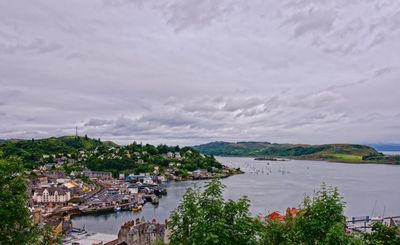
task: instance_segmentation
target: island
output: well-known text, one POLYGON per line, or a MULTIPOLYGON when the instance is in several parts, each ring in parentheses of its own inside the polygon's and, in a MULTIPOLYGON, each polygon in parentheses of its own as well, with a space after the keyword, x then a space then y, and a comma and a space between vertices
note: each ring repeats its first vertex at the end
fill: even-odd
POLYGON ((280 158, 306 160, 318 160, 348 163, 371 163, 394 164, 400 164, 400 156, 391 156, 382 154, 370 146, 354 144, 327 144, 319 145, 297 144, 281 144, 266 142, 238 142, 234 143, 230 142, 218 141, 194 146, 193 148, 204 154, 219 156, 255 157, 259 160, 268 160, 280 158))

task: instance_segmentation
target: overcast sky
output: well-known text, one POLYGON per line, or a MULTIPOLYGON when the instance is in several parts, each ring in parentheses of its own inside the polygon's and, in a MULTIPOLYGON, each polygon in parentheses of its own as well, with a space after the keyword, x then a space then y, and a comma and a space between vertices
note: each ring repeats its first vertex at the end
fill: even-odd
POLYGON ((125 143, 135 141, 187 145, 219 140, 240 142, 244 140, 299 143, 400 143, 400 0, 390 0, 175 0, 0 0, 0 138, 39 138, 74 134, 76 124, 80 134, 125 143))

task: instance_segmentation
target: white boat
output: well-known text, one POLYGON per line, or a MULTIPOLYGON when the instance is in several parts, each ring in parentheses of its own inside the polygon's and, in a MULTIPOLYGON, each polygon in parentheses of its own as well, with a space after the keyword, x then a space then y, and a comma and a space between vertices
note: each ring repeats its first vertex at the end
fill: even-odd
POLYGON ((121 207, 117 205, 114 207, 114 211, 117 212, 121 210, 121 207))

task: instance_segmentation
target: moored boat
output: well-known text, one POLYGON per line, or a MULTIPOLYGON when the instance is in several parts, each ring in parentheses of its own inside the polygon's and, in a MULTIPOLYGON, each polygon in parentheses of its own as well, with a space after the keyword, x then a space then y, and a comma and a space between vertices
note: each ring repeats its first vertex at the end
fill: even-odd
POLYGON ((139 205, 132 208, 133 213, 134 212, 138 212, 142 210, 142 205, 139 205))

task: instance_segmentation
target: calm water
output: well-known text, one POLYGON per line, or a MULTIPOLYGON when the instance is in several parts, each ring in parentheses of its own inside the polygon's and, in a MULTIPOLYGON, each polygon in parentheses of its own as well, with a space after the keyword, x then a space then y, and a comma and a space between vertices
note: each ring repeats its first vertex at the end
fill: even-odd
POLYGON ((380 152, 386 155, 400 155, 400 151, 382 151, 380 152))
MULTIPOLYGON (((337 186, 346 203, 345 215, 350 216, 400 215, 400 166, 382 165, 371 164, 363 165, 294 160, 281 162, 274 162, 256 161, 251 158, 240 158, 218 157, 218 160, 224 164, 235 167, 241 167, 246 173, 241 175, 233 176, 222 181, 226 187, 225 198, 236 199, 246 194, 251 201, 251 212, 255 215, 272 211, 282 211, 289 207, 297 207, 301 202, 305 194, 311 194, 324 182, 329 185, 337 186)), ((187 187, 195 185, 204 185, 204 181, 191 182, 168 183, 168 196, 162 198, 158 207, 154 207, 150 204, 146 204, 141 213, 135 213, 128 211, 92 216, 76 217, 72 220, 74 227, 84 227, 89 231, 116 234, 123 223, 129 220, 144 217, 148 219, 156 218, 160 222, 164 221, 178 204, 187 187)))

